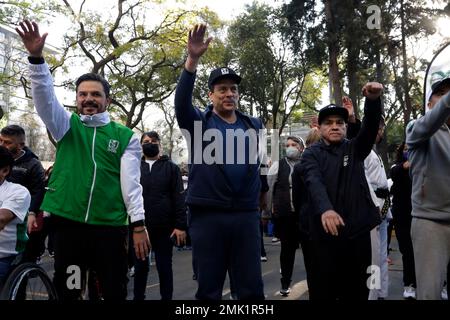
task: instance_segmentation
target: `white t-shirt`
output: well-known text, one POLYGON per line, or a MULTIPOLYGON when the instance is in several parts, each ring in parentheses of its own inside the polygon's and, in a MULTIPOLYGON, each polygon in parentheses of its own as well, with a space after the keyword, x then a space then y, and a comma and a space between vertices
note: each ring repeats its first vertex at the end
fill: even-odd
POLYGON ((16 217, 6 225, 3 230, 0 231, 0 258, 1 258, 17 254, 25 249, 25 244, 28 239, 26 232, 26 226, 25 219, 30 205, 31 197, 29 191, 21 185, 5 181, 0 186, 0 209, 6 209, 12 212, 16 217))
POLYGON ((145 161, 149 166, 149 171, 151 172, 153 164, 158 160, 145 160, 145 161))
POLYGON ((388 188, 388 183, 383 163, 381 159, 373 149, 367 157, 364 162, 366 178, 369 184, 371 196, 373 201, 375 205, 381 209, 384 203, 384 199, 378 198, 374 191, 380 188, 388 188))

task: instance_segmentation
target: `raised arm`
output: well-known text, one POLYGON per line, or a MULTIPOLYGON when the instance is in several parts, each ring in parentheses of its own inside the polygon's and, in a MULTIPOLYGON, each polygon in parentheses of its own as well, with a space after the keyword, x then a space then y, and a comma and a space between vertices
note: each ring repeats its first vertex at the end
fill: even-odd
POLYGON ((380 83, 370 82, 363 87, 363 95, 366 97, 364 109, 364 116, 361 128, 359 132, 354 140, 356 153, 359 155, 360 159, 365 159, 371 151, 375 141, 382 115, 381 104, 381 95, 383 91, 383 87, 380 83))
POLYGON ((185 69, 193 74, 196 71, 200 57, 205 53, 213 37, 208 37, 205 41, 205 35, 207 27, 203 24, 195 25, 193 29, 189 31, 187 48, 188 56, 185 65, 185 69))
POLYGON ((211 36, 205 40, 206 25, 200 24, 202 25, 195 25, 193 29, 189 31, 187 48, 188 54, 184 69, 177 85, 175 96, 175 111, 178 124, 181 129, 186 129, 192 133, 193 127, 193 122, 200 119, 192 104, 192 95, 195 79, 195 75, 200 58, 206 51, 212 38, 211 36))
POLYGON ((43 58, 43 50, 47 33, 40 35, 37 23, 24 20, 16 30, 23 42, 26 49, 29 53, 30 69, 30 76, 31 80, 33 101, 36 107, 37 112, 47 127, 54 138, 58 141, 63 137, 70 127, 70 113, 57 101, 53 85, 53 80, 48 67, 43 58))
POLYGON ((349 114, 347 132, 347 139, 351 140, 352 139, 356 137, 359 132, 361 128, 361 121, 358 119, 356 117, 352 100, 347 96, 343 96, 345 97, 342 97, 342 103, 344 108, 346 108, 349 114))
POLYGON ((433 108, 422 117, 412 122, 407 126, 406 135, 406 143, 410 148, 414 148, 419 146, 425 142, 447 121, 450 116, 450 93, 446 93, 440 100, 433 108))

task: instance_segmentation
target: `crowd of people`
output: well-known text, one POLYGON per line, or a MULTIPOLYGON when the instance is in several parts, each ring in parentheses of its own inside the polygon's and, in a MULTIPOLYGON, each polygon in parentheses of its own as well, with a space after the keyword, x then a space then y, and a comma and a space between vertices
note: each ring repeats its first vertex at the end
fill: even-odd
POLYGON ((129 267, 134 267, 134 300, 144 300, 149 270, 149 251, 154 252, 160 284, 161 300, 171 300, 173 295, 172 253, 174 246, 183 246, 189 237, 192 247, 192 268, 198 287, 195 298, 201 300, 221 300, 225 277, 229 275, 233 299, 243 300, 265 300, 261 263, 267 260, 262 239, 261 217, 271 217, 281 242, 280 263, 280 295, 289 296, 296 252, 300 245, 303 254, 310 300, 355 300, 384 299, 388 297, 388 224, 393 222, 402 257, 405 298, 440 299, 449 276, 450 248, 450 205, 449 178, 442 169, 450 164, 450 78, 436 78, 427 96, 429 112, 409 125, 406 132, 406 141, 399 146, 394 166, 387 171, 376 148, 385 135, 382 103, 383 84, 369 81, 361 90, 365 99, 363 120, 356 119, 352 101, 345 96, 340 104, 329 104, 318 111, 317 121, 305 140, 294 135, 287 137, 282 158, 270 164, 264 152, 263 121, 238 110, 240 76, 228 66, 211 70, 208 83, 210 105, 204 110, 194 106, 192 100, 197 68, 212 39, 206 37, 206 25, 197 25, 188 33, 187 58, 175 91, 175 111, 177 122, 187 142, 189 154, 188 178, 184 182, 180 168, 165 155, 158 131, 145 132, 140 137, 128 128, 111 120, 107 109, 111 101, 111 86, 101 75, 90 73, 84 74, 75 82, 77 112, 69 113, 56 98, 51 73, 42 53, 47 34, 40 35, 37 23, 24 20, 16 30, 29 54, 29 71, 35 108, 58 145, 53 168, 45 172, 37 157, 25 144, 25 131, 18 125, 9 125, 0 132, 0 287, 17 257, 30 262, 37 262, 45 249, 45 237, 49 236, 49 251, 54 258, 54 282, 60 300, 82 299, 83 287, 68 287, 69 267, 75 265, 80 268, 83 284, 95 279, 96 297, 108 300, 126 300, 129 267), (370 280, 372 268, 378 268, 377 278, 373 287, 370 280))

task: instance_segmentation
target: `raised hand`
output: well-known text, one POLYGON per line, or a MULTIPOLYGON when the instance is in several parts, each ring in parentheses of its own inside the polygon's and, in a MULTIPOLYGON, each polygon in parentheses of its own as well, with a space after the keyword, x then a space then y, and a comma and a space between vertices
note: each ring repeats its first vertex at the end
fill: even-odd
POLYGON ((16 32, 18 33, 22 40, 26 49, 29 51, 30 56, 37 57, 42 57, 42 54, 45 43, 46 38, 49 33, 45 33, 41 36, 39 32, 39 28, 36 22, 30 22, 29 20, 25 20, 19 23, 21 28, 15 28, 16 32))
POLYGON ((351 98, 350 98, 347 96, 343 96, 342 99, 342 103, 344 108, 346 108, 349 114, 349 116, 352 116, 354 113, 354 107, 351 98))
POLYGON ((207 28, 205 24, 201 24, 199 25, 195 25, 193 29, 189 31, 188 43, 187 47, 188 51, 188 55, 193 59, 197 60, 204 54, 208 47, 213 37, 209 37, 204 41, 205 33, 207 28))
POLYGON ((383 85, 377 82, 369 82, 363 87, 362 92, 365 97, 371 100, 375 100, 379 98, 384 90, 383 85))
POLYGON ((347 109, 349 116, 348 121, 351 123, 355 123, 356 121, 354 109, 353 103, 350 97, 346 96, 344 96, 343 95, 342 100, 343 107, 347 109))

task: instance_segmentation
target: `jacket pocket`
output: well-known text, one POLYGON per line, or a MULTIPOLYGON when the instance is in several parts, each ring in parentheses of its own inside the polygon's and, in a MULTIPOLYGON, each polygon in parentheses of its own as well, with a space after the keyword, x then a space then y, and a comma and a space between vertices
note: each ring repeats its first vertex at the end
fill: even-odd
POLYGON ((438 176, 425 176, 421 182, 420 195, 421 202, 424 208, 441 211, 450 211, 450 177, 443 175, 438 176))

